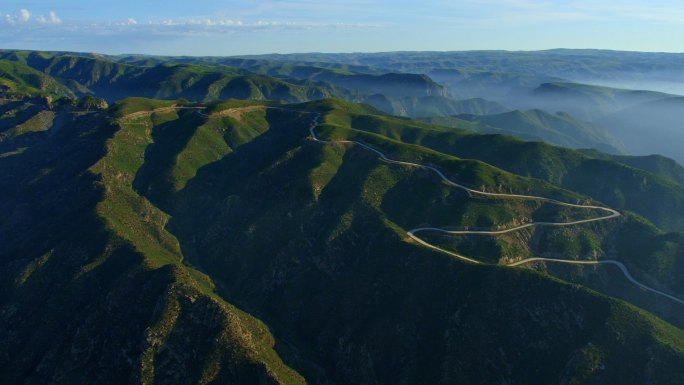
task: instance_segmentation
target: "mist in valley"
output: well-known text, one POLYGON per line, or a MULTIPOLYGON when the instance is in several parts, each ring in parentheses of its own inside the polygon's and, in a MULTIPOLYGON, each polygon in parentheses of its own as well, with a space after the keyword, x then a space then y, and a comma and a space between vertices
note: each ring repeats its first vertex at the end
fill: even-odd
POLYGON ((443 85, 453 99, 466 99, 481 98, 513 110, 527 111, 542 110, 551 114, 564 113, 570 115, 579 121, 590 124, 605 137, 610 137, 624 146, 591 146, 605 151, 630 155, 664 155, 684 165, 684 96, 684 83, 680 75, 672 72, 630 73, 619 72, 607 79, 603 77, 584 77, 576 79, 561 79, 552 76, 485 72, 470 74, 465 74, 455 71, 435 71, 429 75, 437 82, 443 85))

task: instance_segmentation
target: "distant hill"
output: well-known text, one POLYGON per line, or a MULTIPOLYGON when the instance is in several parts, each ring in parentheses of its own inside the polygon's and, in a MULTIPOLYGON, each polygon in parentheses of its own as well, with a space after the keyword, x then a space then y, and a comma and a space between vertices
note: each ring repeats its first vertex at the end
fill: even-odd
POLYGON ((369 104, 387 113, 399 116, 422 117, 446 116, 460 114, 483 114, 498 113, 510 110, 498 103, 480 99, 455 100, 441 96, 414 97, 398 98, 389 97, 383 94, 376 94, 360 99, 359 101, 369 104))
POLYGON ((673 97, 647 102, 629 107, 607 116, 598 122, 609 129, 612 134, 622 140, 630 153, 637 155, 661 154, 675 159, 680 165, 684 164, 684 151, 682 146, 684 142, 684 106, 684 97, 673 97))
POLYGON ((354 101, 376 101, 389 112, 404 115, 416 113, 442 113, 455 113, 454 107, 447 107, 452 101, 444 97, 446 93, 443 87, 424 75, 390 73, 372 74, 352 72, 348 70, 306 66, 292 66, 264 63, 249 65, 239 62, 257 73, 207 60, 181 60, 182 64, 162 58, 137 58, 127 63, 118 61, 113 57, 22 51, 4 51, 0 56, 13 60, 20 66, 28 66, 52 78, 52 82, 61 86, 68 94, 79 95, 94 94, 111 102, 130 96, 167 99, 183 98, 196 101, 227 99, 278 100, 289 102, 300 102, 331 97, 336 97, 354 101), (391 99, 390 103, 398 106, 389 106, 371 95, 391 99))
POLYGON ((408 115, 415 117, 445 116, 465 114, 472 115, 487 115, 507 112, 511 110, 499 103, 479 98, 456 100, 432 97, 419 99, 409 105, 410 106, 408 115))
POLYGON ((684 186, 684 167, 672 159, 659 155, 637 156, 632 156, 612 155, 603 153, 593 150, 586 150, 582 151, 592 157, 612 160, 618 162, 628 165, 632 167, 648 171, 671 180, 684 186))
POLYGON ((370 95, 381 94, 394 98, 422 97, 433 96, 445 96, 446 92, 442 85, 438 84, 427 76, 407 73, 393 73, 368 67, 340 65, 331 65, 323 63, 317 63, 313 65, 307 65, 296 63, 290 64, 274 61, 254 60, 223 58, 199 58, 162 58, 157 60, 162 63, 169 62, 182 62, 195 64, 214 65, 218 64, 231 66, 259 74, 266 75, 282 79, 294 79, 302 81, 326 82, 338 87, 346 89, 354 93, 370 95))
POLYGON ((113 62, 107 60, 86 58, 77 56, 58 56, 42 58, 37 55, 29 55, 27 62, 48 75, 60 80, 76 92, 82 94, 92 93, 111 101, 130 96, 151 97, 166 99, 186 98, 192 100, 208 100, 225 98, 285 100, 293 102, 333 96, 339 94, 331 87, 312 85, 300 85, 266 76, 246 73, 231 67, 181 64, 162 64, 150 67, 135 66, 113 62))
MULTIPOLYGON (((620 143, 598 124, 569 114, 561 108, 509 110, 550 96, 586 117, 604 117, 613 131, 624 126, 642 134, 647 121, 657 123, 654 139, 682 143, 664 124, 680 118, 681 101, 657 94, 569 83, 581 75, 602 76, 614 70, 643 69, 637 56, 588 51, 531 53, 400 53, 222 58, 115 56, 61 52, 0 51, 0 222, 0 384, 262 384, 266 385, 409 384, 559 384, 682 385, 684 378, 684 306, 663 293, 684 299, 684 167, 661 155, 631 156, 524 140, 511 135, 618 152, 620 143), (461 80, 464 94, 473 91, 505 96, 511 104, 481 98, 454 100, 461 80), (579 265, 526 259, 533 257, 591 262, 579 265), (438 70, 451 79, 442 86, 429 74, 438 70), (600 206, 620 211, 608 219, 592 221, 606 212, 600 206), (476 231, 455 235, 429 229, 476 231), (618 260, 632 278, 617 266, 597 263, 618 260), (645 290, 630 278, 661 292, 645 290), (410 235, 422 228, 420 241, 410 235), (569 75, 567 82, 550 73, 569 75)), ((679 64, 666 54, 653 68, 677 68, 679 64)))
POLYGON ((562 82, 567 80, 556 77, 534 74, 527 74, 503 72, 496 72, 473 69, 450 69, 440 68, 429 71, 429 75, 435 80, 445 85, 452 96, 460 98, 483 98, 503 102, 512 101, 511 96, 533 89, 544 83, 555 82, 562 82))
POLYGON ((5 60, 0 60, 0 97, 17 97, 21 98, 25 96, 73 96, 71 90, 54 79, 24 64, 5 60))
POLYGON ((625 153, 624 145, 604 129, 578 120, 566 113, 550 113, 540 110, 519 111, 515 111, 492 115, 460 115, 450 118, 434 118, 429 122, 454 127, 462 127, 462 120, 472 123, 464 127, 481 133, 494 133, 510 135, 526 140, 543 141, 548 143, 570 148, 594 148, 611 153, 625 153))
POLYGON ((672 95, 657 92, 622 89, 571 83, 545 83, 536 88, 530 96, 521 99, 520 103, 552 111, 564 111, 586 120, 595 120, 617 111, 642 103, 672 97, 672 95))
POLYGON ((330 71, 322 71, 316 74, 310 74, 305 77, 308 79, 328 82, 340 87, 345 88, 353 92, 367 94, 382 94, 390 96, 394 98, 419 97, 430 97, 428 96, 441 97, 446 96, 445 90, 426 75, 406 74, 391 73, 379 75, 353 74, 338 73, 330 71))
MULTIPOLYGON (((415 52, 356 53, 338 54, 312 53, 281 55, 262 55, 243 57, 248 59, 275 60, 282 62, 321 62, 382 68, 401 72, 430 74, 442 70, 453 70, 525 75, 537 77, 549 77, 579 83, 587 83, 621 88, 646 89, 669 93, 684 94, 684 80, 681 76, 684 66, 684 54, 678 53, 634 52, 603 50, 557 49, 538 51, 493 51, 415 52)), ((484 97, 492 99, 483 95, 471 95, 484 97)))

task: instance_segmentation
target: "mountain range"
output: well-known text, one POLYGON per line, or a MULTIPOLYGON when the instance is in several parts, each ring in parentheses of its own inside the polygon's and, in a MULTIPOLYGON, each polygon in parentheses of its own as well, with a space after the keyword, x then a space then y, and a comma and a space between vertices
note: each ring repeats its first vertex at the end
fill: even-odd
POLYGON ((660 118, 659 128, 670 124, 680 100, 667 95, 557 82, 529 86, 530 94, 543 93, 550 103, 527 110, 514 100, 454 99, 451 89, 426 73, 401 73, 418 64, 360 60, 321 63, 328 55, 256 58, 184 58, 3 51, 0 72, 0 245, 0 383, 66 383, 453 384, 681 384, 684 377, 684 167, 663 155, 633 156, 641 126, 660 118), (587 114, 546 108, 565 99, 586 105, 587 114))

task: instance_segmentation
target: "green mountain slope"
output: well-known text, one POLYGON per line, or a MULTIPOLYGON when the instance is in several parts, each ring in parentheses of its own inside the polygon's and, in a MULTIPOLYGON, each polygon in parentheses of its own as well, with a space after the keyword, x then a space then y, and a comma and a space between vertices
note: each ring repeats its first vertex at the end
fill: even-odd
MULTIPOLYGON (((155 163, 133 183, 173 216, 170 226, 184 247, 183 253, 205 271, 211 271, 229 296, 262 316, 289 342, 281 351, 314 382, 331 381, 335 383, 416 381, 431 373, 430 382, 468 381, 487 384, 491 377, 477 378, 475 367, 488 367, 497 374, 500 370, 496 364, 486 364, 487 350, 470 344, 441 342, 444 331, 465 335, 475 332, 459 316, 450 327, 439 315, 462 309, 464 319, 495 317, 486 309, 520 307, 548 314, 553 329, 562 320, 527 301, 556 284, 549 280, 529 285, 536 275, 517 275, 509 281, 506 272, 497 273, 497 268, 470 268, 447 258, 429 258, 423 250, 406 242, 399 228, 423 214, 405 204, 423 205, 418 201, 396 199, 417 193, 411 186, 429 185, 431 176, 386 166, 359 149, 336 146, 327 147, 305 141, 310 115, 275 109, 235 111, 230 119, 220 116, 208 119, 204 125, 227 128, 223 133, 230 150, 222 159, 199 168, 195 176, 177 193, 172 186, 182 153, 193 152, 191 146, 199 130, 179 142, 158 142, 145 153, 148 157, 165 155, 173 162, 155 163), (458 284, 468 274, 475 281, 500 282, 506 292, 517 292, 506 286, 527 281, 525 299, 508 302, 497 290, 486 284, 474 297, 494 295, 495 304, 468 309, 471 302, 453 303, 460 290, 472 290, 458 284), (423 340, 422 346, 439 345, 449 361, 422 361, 427 353, 409 341, 423 340), (465 359, 457 351, 482 351, 482 360, 465 359), (389 345, 400 353, 389 357, 381 352, 389 345), (456 372, 445 368, 447 362, 466 368, 456 372), (454 289, 448 296, 435 294, 446 286, 454 289), (397 330, 377 339, 380 330, 397 330), (422 283, 429 276, 433 283, 427 286, 422 283), (430 298, 431 307, 419 307, 430 298), (440 330, 437 334, 425 334, 425 330, 440 330), (405 210, 419 215, 406 217, 405 210)), ((540 379, 579 375, 580 367, 555 363, 543 372, 526 371, 523 357, 514 364, 521 372, 509 375, 529 383, 540 379)), ((465 161, 460 176, 476 184, 488 174, 522 188, 531 183, 490 168, 488 172, 471 172, 472 167, 488 167, 465 161)), ((367 108, 326 102, 301 108, 330 108, 329 123, 346 119, 346 109, 368 114, 367 108)), ((494 339, 517 353, 530 346, 510 339, 516 332, 509 328, 494 339)), ((446 194, 448 189, 435 185, 437 191, 422 191, 420 197, 446 194)), ((553 351, 563 355, 575 350, 560 342, 553 351)), ((531 209, 519 204, 500 208, 501 212, 531 209)), ((523 327, 526 321, 510 321, 514 328, 523 327)), ((477 202, 471 202, 473 213, 482 212, 477 202)), ((447 202, 442 210, 454 210, 447 202)), ((494 328, 483 325, 481 333, 494 328)), ((160 135, 167 129, 159 125, 160 135)))
POLYGON ((438 96, 446 96, 446 92, 441 85, 436 83, 428 76, 408 73, 394 73, 390 71, 365 67, 341 65, 330 65, 323 63, 312 65, 272 61, 214 57, 176 57, 146 58, 147 60, 139 58, 120 58, 116 57, 112 60, 141 64, 151 64, 178 63, 212 65, 225 65, 243 69, 253 73, 284 79, 309 80, 309 81, 329 83, 337 87, 346 89, 354 93, 369 94, 382 94, 395 98, 438 96))
POLYGON ((39 131, 24 132, 0 142, 0 167, 2 171, 0 239, 3 245, 0 260, 1 285, 0 382, 33 384, 56 383, 166 383, 215 381, 222 383, 303 383, 301 377, 283 365, 272 350, 273 338, 263 324, 213 294, 209 278, 181 263, 177 240, 163 230, 164 214, 130 189, 130 183, 140 163, 129 155, 146 146, 144 125, 116 126, 104 114, 57 111, 54 123, 39 131))
MULTIPOLYGON (((551 146, 541 143, 529 143, 498 135, 475 135, 386 116, 381 116, 369 111, 352 111, 344 114, 336 111, 330 116, 335 125, 329 127, 334 138, 351 138, 381 147, 400 159, 410 150, 411 159, 448 168, 451 164, 428 152, 423 155, 415 150, 403 149, 398 142, 384 143, 377 135, 397 141, 415 143, 447 153, 467 154, 466 158, 485 160, 507 170, 515 170, 520 174, 534 176, 604 201, 610 200, 612 206, 635 211, 662 225, 666 229, 681 229, 682 203, 682 188, 668 178, 614 162, 585 156, 575 151, 551 146)), ((560 231, 550 236, 530 235, 530 241, 537 244, 524 246, 530 250, 513 249, 518 256, 531 250, 535 253, 554 253, 591 254, 597 252, 617 255, 627 259, 640 259, 639 264, 663 282, 669 282, 676 286, 680 285, 678 278, 682 259, 681 238, 676 234, 666 235, 643 219, 628 217, 624 231, 602 229, 588 237, 584 246, 576 242, 583 237, 576 232, 564 233, 560 231), (591 247, 598 242, 609 248, 617 248, 618 253, 591 247), (657 259, 661 257, 670 260, 665 264, 657 259), (664 252, 655 252, 656 248, 664 252)), ((578 197, 565 195, 538 180, 533 180, 523 183, 500 174, 500 170, 479 167, 476 174, 480 179, 473 179, 473 173, 459 173, 455 178, 466 185, 496 192, 510 192, 528 194, 536 190, 543 195, 569 201, 578 197)), ((492 220, 491 213, 477 211, 485 228, 499 226, 512 217, 499 214, 498 218, 492 220)), ((494 260, 507 259, 505 248, 494 248, 494 260)), ((461 226, 478 226, 478 222, 470 223, 466 221, 461 226)), ((465 217, 472 217, 472 213, 466 212, 465 217)), ((325 125, 321 132, 327 133, 325 125)), ((410 211, 405 206, 401 211, 410 211)), ((437 227, 445 227, 444 222, 437 227)))
POLYGON ((590 156, 596 158, 608 159, 625 164, 632 167, 648 171, 662 177, 669 179, 674 182, 684 185, 684 167, 680 165, 672 159, 659 155, 637 156, 631 156, 611 155, 592 150, 586 150, 585 153, 590 156))
MULTIPOLYGON (((684 379, 684 332, 643 310, 533 270, 495 265, 532 254, 584 258, 620 257, 640 280, 657 277, 667 289, 681 294, 679 251, 659 247, 659 241, 679 241, 629 213, 619 220, 566 229, 535 229, 499 239, 436 240, 493 264, 471 265, 419 245, 405 234, 409 228, 428 225, 479 228, 508 226, 524 218, 564 220, 592 215, 584 210, 562 209, 534 201, 479 198, 439 182, 433 173, 413 167, 389 165, 358 145, 316 143, 308 129, 318 111, 322 125, 316 129, 322 139, 359 139, 400 159, 429 163, 465 184, 490 191, 530 192, 568 201, 590 202, 589 197, 542 180, 516 175, 478 160, 459 158, 429 141, 436 134, 456 150, 458 141, 501 137, 473 135, 382 114, 371 107, 330 100, 294 105, 241 102, 202 104, 130 98, 101 113, 53 109, 54 119, 26 130, 8 126, 13 133, 0 139, 0 214, 0 342, 0 378, 2 382, 145 383, 304 383, 322 384, 381 383, 487 384, 497 382, 533 384, 564 383, 678 384, 684 379), (637 243, 651 242, 659 253, 624 255, 614 248, 627 236, 637 243), (654 260, 676 264, 653 272, 654 260)), ((31 108, 11 107, 29 115, 31 108)), ((603 159, 611 167, 627 167, 603 159)), ((659 182, 644 171, 649 183, 659 182)))
MULTIPOLYGON (((565 339, 557 344, 531 346, 523 341, 538 340, 540 335, 527 328, 522 340, 508 339, 529 320, 516 311, 506 324, 513 328, 486 340, 510 353, 503 361, 518 369, 515 373, 501 374, 500 363, 487 363, 491 353, 481 338, 499 328, 497 312, 508 315, 513 306, 523 308, 548 320, 540 330, 559 327, 564 321, 534 304, 535 298, 558 284, 527 273, 488 267, 470 267, 444 257, 429 258, 422 249, 408 243, 402 229, 415 224, 451 224, 459 227, 459 212, 501 223, 520 213, 533 209, 521 203, 501 204, 488 211, 486 202, 478 202, 440 185, 430 174, 385 165, 362 149, 345 146, 326 146, 305 141, 308 115, 292 116, 285 111, 267 110, 258 113, 262 118, 259 133, 219 161, 204 167, 178 194, 163 193, 152 199, 161 202, 173 216, 171 225, 189 256, 207 271, 213 271, 231 295, 246 306, 260 312, 279 332, 293 337, 284 353, 317 383, 325 378, 337 383, 384 383, 426 381, 437 383, 462 382, 487 383, 499 376, 526 383, 541 383, 553 379, 592 377, 568 357, 580 357, 584 348, 565 349, 565 339), (563 364, 548 362, 541 371, 527 370, 526 357, 565 356, 563 364), (524 295, 515 300, 502 294, 519 292, 516 282, 525 282, 524 295), (408 341, 422 341, 421 346, 441 346, 436 356, 408 341), (388 357, 383 351, 389 344, 397 353, 388 357), (276 279, 263 281, 264 272, 276 279), (419 210, 431 201, 428 212, 419 210), (425 360, 423 356, 450 358, 425 360), (289 118, 298 124, 283 124, 289 118), (488 282, 473 286, 468 282, 488 282)), ((462 180, 496 188, 496 180, 520 189, 533 188, 552 194, 554 189, 539 182, 521 179, 477 162, 463 161, 358 132, 355 136, 400 154, 439 164, 462 180)), ((301 106, 306 110, 317 108, 328 112, 320 134, 327 138, 343 134, 344 122, 351 114, 369 113, 361 107, 326 102, 301 106)), ((157 192, 168 181, 163 177, 143 183, 157 192)), ((171 175, 161 167, 149 175, 171 175)), ((601 345, 598 355, 606 354, 606 345, 601 345)), ((554 291, 553 298, 564 298, 564 294, 554 291)), ((594 343, 588 343, 587 350, 593 350, 594 343)), ((574 335, 573 327, 563 330, 574 335)), ((540 367, 537 358, 532 367, 540 367)))
POLYGON ((116 61, 116 57, 92 57, 88 55, 21 51, 2 51, 0 56, 34 68, 62 83, 78 95, 93 94, 106 99, 110 102, 132 96, 163 99, 183 98, 195 101, 202 101, 232 98, 258 100, 281 100, 289 102, 299 102, 330 97, 337 97, 355 101, 363 101, 370 95, 382 95, 406 107, 388 108, 388 112, 402 113, 408 109, 421 113, 429 108, 444 109, 435 105, 447 105, 454 102, 445 98, 444 88, 424 75, 389 73, 370 74, 310 66, 291 66, 268 63, 249 65, 239 62, 235 63, 250 70, 227 66, 222 63, 210 60, 156 59, 140 60, 129 63, 116 61), (420 100, 420 106, 429 106, 421 109, 415 106, 416 100, 420 100))
POLYGON ((483 99, 470 99, 457 101, 443 96, 409 97, 399 99, 380 94, 375 94, 360 100, 363 102, 369 104, 387 113, 399 116, 422 117, 441 117, 459 114, 478 114, 499 113, 509 110, 498 103, 487 101, 483 99))
POLYGON ((661 227, 670 230, 681 230, 684 225, 681 220, 684 198, 681 186, 666 178, 619 163, 594 158, 573 150, 561 148, 538 142, 527 142, 501 135, 476 135, 469 131, 437 126, 385 116, 363 114, 345 118, 359 129, 367 130, 409 143, 414 143, 463 158, 480 160, 517 174, 541 179, 590 196, 615 208, 631 210, 646 217, 661 227))
POLYGON ((20 63, 4 60, 0 60, 0 97, 21 98, 27 96, 49 96, 53 97, 72 96, 72 92, 67 88, 52 78, 32 68, 20 63))
POLYGON ((259 75, 235 68, 217 65, 169 64, 161 64, 153 66, 139 66, 120 63, 101 58, 95 58, 73 55, 53 55, 41 52, 18 52, 19 56, 8 56, 43 73, 43 77, 56 84, 61 83, 77 95, 92 94, 113 101, 132 96, 163 99, 171 99, 184 98, 197 101, 233 98, 265 100, 283 100, 291 102, 298 102, 333 96, 349 97, 349 91, 338 90, 329 84, 314 84, 308 81, 297 84, 272 77, 259 75))

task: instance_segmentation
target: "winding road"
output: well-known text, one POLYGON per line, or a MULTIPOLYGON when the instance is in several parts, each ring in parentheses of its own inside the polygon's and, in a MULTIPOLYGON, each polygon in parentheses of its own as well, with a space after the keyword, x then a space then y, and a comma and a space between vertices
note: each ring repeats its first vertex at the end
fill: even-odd
MULTIPOLYGON (((561 206, 586 209, 593 209, 603 211, 606 215, 594 218, 567 222, 533 222, 503 230, 476 231, 472 230, 450 230, 432 227, 424 227, 412 229, 407 232, 410 238, 422 245, 432 249, 474 264, 485 264, 482 262, 439 247, 429 243, 417 236, 417 233, 430 231, 439 232, 455 235, 498 235, 512 232, 535 226, 570 226, 608 220, 622 216, 617 210, 600 206, 573 204, 549 198, 530 195, 511 194, 486 192, 472 189, 449 179, 439 170, 432 166, 409 162, 395 160, 390 158, 382 152, 361 142, 346 140, 327 141, 319 139, 314 131, 320 124, 320 113, 310 112, 316 114, 308 130, 313 140, 320 143, 344 143, 357 145, 377 155, 384 162, 429 170, 435 173, 446 184, 466 191, 473 194, 498 198, 519 199, 532 200, 546 202, 561 206)), ((547 262, 582 265, 612 265, 617 266, 628 280, 639 288, 665 297, 680 304, 684 305, 684 300, 643 284, 633 278, 626 266, 618 260, 600 260, 596 261, 578 260, 569 260, 533 257, 511 263, 504 266, 514 267, 534 262, 547 262)))
MULTIPOLYGON (((436 246, 425 241, 415 234, 422 232, 440 232, 453 235, 497 235, 509 233, 536 226, 551 226, 555 227, 576 225, 613 219, 622 216, 617 210, 600 206, 573 204, 539 196, 488 192, 476 190, 455 182, 448 178, 439 170, 432 166, 409 162, 395 160, 390 158, 382 152, 362 142, 347 140, 326 141, 318 138, 314 130, 320 125, 321 113, 309 112, 279 107, 262 106, 266 109, 275 109, 315 115, 309 127, 310 136, 316 142, 325 144, 332 143, 354 144, 374 153, 384 162, 429 170, 435 173, 447 185, 461 189, 473 194, 490 197, 499 198, 532 200, 550 203, 561 206, 586 209, 593 209, 603 211, 606 215, 594 218, 567 222, 533 222, 503 230, 488 230, 484 231, 464 230, 450 230, 432 227, 424 227, 412 229, 407 232, 408 236, 421 245, 468 262, 476 264, 485 264, 482 262, 436 246)), ((515 267, 534 262, 546 262, 581 265, 613 265, 618 267, 623 274, 631 283, 644 290, 657 294, 684 305, 684 300, 643 284, 635 279, 624 264, 616 260, 600 260, 596 261, 580 260, 569 260, 533 257, 504 265, 510 267, 515 267)), ((178 109, 192 109, 202 116, 208 118, 212 116, 202 112, 206 107, 187 107, 172 106, 154 110, 129 114, 123 118, 137 117, 156 112, 163 112, 178 109)), ((221 116, 230 114, 249 107, 238 107, 222 112, 221 116)))

